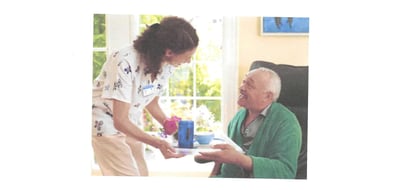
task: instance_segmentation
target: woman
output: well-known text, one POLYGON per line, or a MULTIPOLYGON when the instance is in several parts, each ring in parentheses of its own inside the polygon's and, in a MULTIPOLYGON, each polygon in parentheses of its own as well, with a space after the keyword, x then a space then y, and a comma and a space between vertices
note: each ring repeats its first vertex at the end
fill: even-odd
POLYGON ((147 176, 148 172, 144 156, 144 143, 158 148, 166 159, 182 157, 184 155, 175 153, 175 149, 166 141, 148 134, 143 131, 142 113, 145 108, 159 123, 163 124, 165 131, 171 131, 166 125, 172 125, 172 133, 177 129, 175 117, 168 119, 160 106, 158 101, 174 69, 184 63, 188 63, 197 48, 199 40, 195 29, 184 18, 172 17, 166 17, 159 23, 151 25, 134 41, 132 45, 113 52, 105 63, 99 75, 95 80, 93 84, 92 127, 92 144, 96 160, 99 165, 103 175, 114 175, 147 176))

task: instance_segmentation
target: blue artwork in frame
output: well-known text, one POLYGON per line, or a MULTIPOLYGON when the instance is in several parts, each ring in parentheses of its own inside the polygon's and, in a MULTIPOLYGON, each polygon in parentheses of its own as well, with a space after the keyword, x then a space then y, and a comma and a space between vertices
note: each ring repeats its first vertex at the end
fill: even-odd
POLYGON ((307 17, 262 17, 261 22, 261 35, 277 34, 304 35, 309 33, 309 18, 307 17))

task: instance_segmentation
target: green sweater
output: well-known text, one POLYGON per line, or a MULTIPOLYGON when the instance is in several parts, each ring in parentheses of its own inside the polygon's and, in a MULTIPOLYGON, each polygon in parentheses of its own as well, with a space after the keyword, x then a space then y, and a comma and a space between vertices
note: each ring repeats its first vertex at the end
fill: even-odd
MULTIPOLYGON (((257 178, 268 178, 295 179, 297 168, 297 161, 301 146, 301 128, 295 115, 289 110, 281 104, 275 102, 271 104, 263 123, 258 130, 257 134, 254 139, 252 144, 246 154, 251 157, 253 164, 253 170, 250 176, 257 178)), ((240 127, 246 116, 246 110, 242 108, 238 112, 230 122, 228 128, 228 136, 241 147, 242 145, 242 137, 240 131, 240 127)), ((236 165, 230 164, 222 164, 221 168, 221 172, 217 177, 240 178, 249 177, 249 173, 236 165)))

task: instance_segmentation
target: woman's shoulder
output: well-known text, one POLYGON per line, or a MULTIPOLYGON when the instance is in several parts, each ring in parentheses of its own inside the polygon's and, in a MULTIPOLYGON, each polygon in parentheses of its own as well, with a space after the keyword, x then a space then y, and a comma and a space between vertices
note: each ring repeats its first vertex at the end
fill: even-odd
POLYGON ((121 48, 117 50, 119 52, 120 56, 127 57, 131 55, 136 55, 136 53, 134 49, 132 44, 128 44, 130 45, 126 45, 121 48))
POLYGON ((121 61, 123 60, 127 62, 131 65, 135 65, 140 63, 139 62, 137 58, 137 53, 134 49, 132 44, 128 45, 127 45, 117 50, 117 55, 118 53, 119 58, 121 61))

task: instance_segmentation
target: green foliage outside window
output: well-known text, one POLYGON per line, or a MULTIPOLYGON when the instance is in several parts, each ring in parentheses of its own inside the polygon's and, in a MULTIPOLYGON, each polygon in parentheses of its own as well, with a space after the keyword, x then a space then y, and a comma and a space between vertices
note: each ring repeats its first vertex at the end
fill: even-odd
POLYGON ((196 92, 197 96, 209 96, 207 97, 221 96, 221 82, 220 78, 214 79, 211 75, 211 74, 216 71, 212 71, 212 66, 211 68, 204 64, 196 64, 197 73, 196 84, 196 88, 197 86, 196 92))
POLYGON ((106 37, 105 28, 106 30, 105 15, 103 14, 95 14, 94 17, 93 36, 93 47, 105 47, 106 45, 106 37))
MULTIPOLYGON (((106 32, 105 34, 106 29, 105 16, 104 14, 96 14, 94 15, 93 38, 93 47, 96 48, 105 48, 106 46, 106 32)), ((97 77, 100 72, 102 66, 106 60, 106 52, 104 51, 94 51, 93 54, 93 67, 92 78, 93 80, 97 77)))
MULTIPOLYGON (((210 75, 210 73, 214 73, 210 69, 210 67, 208 67, 204 64, 197 64, 196 67, 197 71, 196 86, 196 92, 197 96, 213 97, 217 97, 221 96, 221 80, 215 79, 214 81, 210 75)), ((216 115, 214 115, 216 121, 221 121, 221 101, 212 100, 208 101, 203 100, 199 100, 197 104, 198 106, 202 105, 206 105, 209 110, 216 115)))
MULTIPOLYGON (((219 100, 198 100, 198 105, 201 105, 196 108, 200 109, 202 105, 203 106, 207 107, 209 111, 213 114, 213 120, 216 122, 210 126, 205 126, 207 127, 213 131, 220 129, 222 127, 221 124, 221 114, 215 114, 217 113, 221 113, 221 101, 219 100)), ((199 129, 199 128, 200 127, 196 128, 199 129)))
POLYGON ((102 65, 103 65, 106 60, 106 52, 93 52, 93 80, 98 76, 101 70, 102 65))
POLYGON ((193 96, 193 75, 192 66, 189 64, 185 64, 175 69, 174 73, 171 77, 169 81, 169 96, 193 96))
POLYGON ((162 15, 141 15, 140 18, 140 23, 143 25, 140 25, 140 33, 142 33, 146 28, 152 24, 156 23, 160 23, 160 22, 164 16, 162 15))

